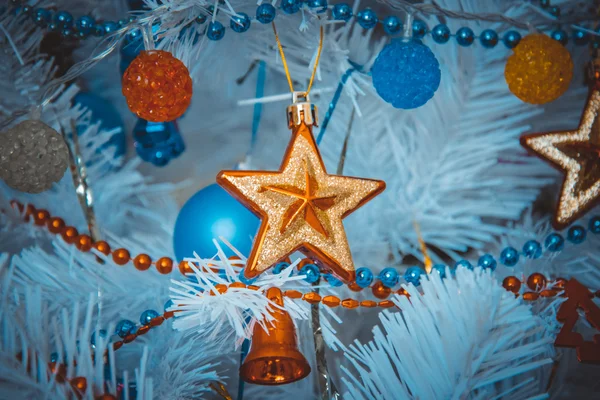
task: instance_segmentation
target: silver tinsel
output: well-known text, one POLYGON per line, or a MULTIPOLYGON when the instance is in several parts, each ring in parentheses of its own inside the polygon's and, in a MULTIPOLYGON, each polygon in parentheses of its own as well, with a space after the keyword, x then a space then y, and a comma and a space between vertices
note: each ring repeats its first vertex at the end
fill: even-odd
POLYGON ((35 120, 27 120, 0 134, 0 179, 4 180, 10 187, 23 192, 34 193, 39 193, 49 189, 53 183, 58 182, 63 176, 69 161, 68 148, 62 136, 56 131, 42 122, 35 120))

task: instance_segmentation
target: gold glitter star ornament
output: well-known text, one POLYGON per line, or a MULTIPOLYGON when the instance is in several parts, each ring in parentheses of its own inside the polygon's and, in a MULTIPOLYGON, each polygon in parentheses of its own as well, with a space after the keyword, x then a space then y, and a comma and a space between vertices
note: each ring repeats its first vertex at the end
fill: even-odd
POLYGON ((316 259, 321 266, 346 282, 354 280, 354 267, 342 220, 385 189, 385 182, 381 181, 328 174, 312 134, 312 126, 317 125, 316 107, 307 101, 299 102, 295 91, 294 102, 288 109, 288 124, 292 131, 292 137, 285 154, 279 171, 220 171, 216 181, 226 190, 262 219, 244 272, 246 279, 255 277, 294 252, 299 251, 312 258, 316 259))
POLYGON ((590 94, 579 126, 576 130, 525 135, 521 139, 521 144, 535 155, 543 159, 564 173, 565 176, 557 208, 553 221, 553 226, 559 230, 564 228, 580 217, 597 203, 600 198, 600 121, 599 117, 600 105, 600 92, 597 87, 590 94))

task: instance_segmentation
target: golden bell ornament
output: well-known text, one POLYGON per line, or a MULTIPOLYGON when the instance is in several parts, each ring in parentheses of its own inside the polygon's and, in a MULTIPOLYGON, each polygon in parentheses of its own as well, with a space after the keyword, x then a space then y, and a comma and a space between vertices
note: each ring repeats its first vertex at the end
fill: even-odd
MULTIPOLYGON (((250 350, 240 369, 240 376, 245 382, 262 385, 277 385, 286 384, 300 380, 309 375, 311 369, 306 359, 299 350, 295 326, 289 314, 285 311, 277 309, 271 313, 275 320, 267 324, 267 332, 258 322, 254 328, 250 350)), ((266 294, 268 298, 279 306, 283 306, 283 297, 280 288, 270 288, 266 294)))

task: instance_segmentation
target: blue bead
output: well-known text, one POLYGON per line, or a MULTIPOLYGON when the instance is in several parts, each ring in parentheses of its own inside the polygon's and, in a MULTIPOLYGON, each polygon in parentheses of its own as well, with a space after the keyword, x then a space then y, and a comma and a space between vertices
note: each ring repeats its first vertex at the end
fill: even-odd
POLYGON ((46 27, 51 20, 52 19, 52 15, 50 11, 44 8, 38 8, 35 12, 33 17, 36 24, 41 27, 46 27))
POLYGON ((120 58, 119 64, 121 75, 123 74, 131 63, 140 53, 144 48, 142 33, 140 29, 133 29, 125 35, 124 39, 121 44, 120 53, 121 57, 120 58))
POLYGON ((57 352, 53 352, 52 354, 51 352, 50 358, 50 362, 54 362, 54 363, 58 362, 59 358, 59 356, 57 352))
POLYGON ((206 34, 209 40, 217 41, 222 39, 223 38, 225 33, 225 29, 223 25, 218 21, 211 21, 208 26, 207 32, 206 34))
POLYGON ((61 31, 61 36, 65 37, 66 38, 73 36, 75 32, 71 29, 70 28, 66 28, 61 31))
POLYGON ((112 21, 107 21, 102 24, 103 31, 104 29, 104 34, 111 34, 118 30, 119 28, 118 24, 112 21))
POLYGON ((540 5, 542 8, 546 8, 550 6, 550 0, 540 0, 540 5))
POLYGON ((207 19, 207 15, 201 14, 195 18, 195 22, 199 24, 201 24, 205 23, 207 19))
POLYGON ((104 26, 101 24, 97 24, 93 32, 95 36, 100 37, 104 36, 105 35, 104 26))
POLYGON ((399 40, 392 40, 391 44, 386 45, 377 57, 371 69, 373 84, 377 92, 386 102, 391 103, 394 108, 413 109, 421 106, 431 99, 438 88, 440 83, 441 75, 439 64, 432 51, 418 40, 405 41, 399 40))
POLYGON ((282 271, 290 266, 290 264, 286 262, 280 262, 276 264, 273 270, 273 273, 276 274, 280 274, 282 271))
POLYGON ((164 312, 167 312, 172 306, 173 308, 174 302, 170 299, 166 302, 165 303, 163 308, 164 312))
POLYGON ((442 264, 437 264, 433 266, 430 272, 430 274, 435 272, 439 274, 439 275, 442 279, 446 278, 446 266, 442 264))
POLYGON ((402 28, 402 24, 400 20, 397 16, 387 16, 383 21, 383 23, 384 31, 388 34, 393 35, 398 33, 400 32, 402 28))
POLYGON ((134 146, 137 153, 143 161, 149 162, 157 166, 164 166, 173 159, 178 157, 185 149, 185 145, 179 131, 175 121, 165 122, 150 122, 139 118, 133 130, 134 146))
POLYGON ((406 282, 411 283, 416 286, 420 286, 420 282, 421 276, 426 274, 424 270, 419 267, 415 266, 413 267, 409 267, 406 271, 404 275, 404 280, 405 278, 406 282))
POLYGON ((421 39, 426 35, 427 31, 427 26, 425 22, 421 20, 415 19, 412 24, 413 36, 414 38, 421 39))
POLYGON ((256 18, 260 23, 265 24, 271 23, 275 19, 276 15, 276 10, 274 6, 269 3, 263 3, 257 8, 256 13, 256 18))
POLYGON ((550 14, 554 16, 555 17, 559 17, 561 13, 560 7, 556 6, 552 6, 549 10, 550 14))
POLYGON ((521 36, 518 32, 514 31, 507 31, 503 37, 503 42, 507 48, 512 49, 518 45, 521 39, 521 36))
POLYGON ((547 250, 554 252, 562 250, 564 246, 564 239, 560 234, 556 233, 551 233, 551 234, 547 236, 544 243, 547 250))
POLYGON ((379 276, 379 280, 386 286, 390 288, 394 287, 398 282, 400 277, 398 273, 394 268, 388 267, 389 268, 385 268, 380 272, 379 276))
POLYGON ((58 25, 55 23, 53 22, 49 24, 48 27, 49 30, 54 32, 57 31, 58 31, 58 25))
POLYGON ((339 287, 343 285, 343 282, 341 281, 331 274, 325 274, 325 278, 328 283, 333 287, 339 287))
POLYGON ((578 45, 585 45, 589 42, 590 36, 588 33, 582 30, 578 29, 574 29, 573 32, 573 39, 575 44, 578 45))
POLYGON ((334 5, 332 12, 334 19, 336 20, 349 21, 352 16, 352 9, 348 4, 344 3, 339 3, 334 5))
POLYGON ((280 6, 283 11, 287 14, 293 14, 299 11, 301 6, 301 4, 300 0, 282 0, 280 6))
POLYGON ((373 10, 367 8, 358 12, 356 17, 358 23, 362 28, 366 29, 370 29, 376 26, 378 22, 378 18, 373 10))
POLYGON ((123 27, 127 25, 129 23, 128 19, 121 19, 116 23, 120 26, 118 27, 123 27))
POLYGON ((528 240, 523 246, 522 252, 527 258, 534 259, 541 257, 542 253, 542 248, 539 242, 538 242, 534 240, 528 240))
POLYGON ((317 11, 318 13, 326 11, 327 7, 327 0, 309 0, 308 2, 308 6, 311 8, 320 8, 322 9, 317 11))
POLYGON ((135 324, 133 321, 127 320, 122 320, 116 325, 115 334, 117 335, 122 338, 123 338, 129 334, 133 332, 131 331, 135 328, 135 324))
POLYGON ((514 267, 518 262, 519 258, 519 254, 517 250, 515 248, 511 247, 507 247, 502 250, 502 251, 500 255, 500 262, 504 265, 508 267, 514 267))
POLYGON ((470 28, 466 27, 461 27, 456 33, 456 39, 458 44, 464 47, 467 47, 471 45, 474 41, 475 36, 473 31, 470 28))
POLYGON ((140 319, 140 324, 144 325, 148 325, 151 321, 154 318, 158 317, 159 313, 153 310, 146 310, 141 314, 140 319))
POLYGON ((481 31, 480 38, 481 44, 486 48, 492 48, 496 46, 497 45, 499 40, 498 35, 495 31, 490 29, 487 29, 482 32, 481 31))
POLYGON ((558 30, 554 30, 551 34, 551 37, 563 45, 566 45, 568 41, 568 37, 567 33, 564 30, 560 29, 556 29, 558 30))
POLYGON ((589 229, 592 233, 597 234, 599 234, 600 232, 600 216, 595 216, 591 218, 589 222, 589 229))
POLYGON ((232 30, 239 33, 246 32, 250 28, 251 22, 250 17, 246 14, 239 11, 237 16, 232 16, 230 22, 230 26, 232 30))
POLYGON ((103 329, 99 329, 101 330, 94 332, 91 336, 90 342, 93 348, 94 346, 95 348, 96 340, 96 334, 98 334, 98 336, 102 338, 106 338, 107 336, 107 331, 103 329))
POLYGON ((567 238, 571 243, 578 244, 582 243, 585 239, 587 234, 584 227, 579 225, 575 225, 571 227, 570 227, 567 234, 567 238))
POLYGON ((301 268, 299 275, 304 275, 304 280, 309 283, 314 283, 318 281, 320 277, 320 273, 319 269, 316 265, 312 264, 307 264, 301 268))
POLYGON ((485 254, 479 258, 478 262, 478 266, 484 269, 488 269, 495 270, 497 263, 493 256, 489 254, 485 254))
POLYGON ((438 24, 433 28, 431 32, 433 40, 437 43, 442 44, 446 43, 449 41, 451 33, 449 28, 444 24, 438 24))
POLYGON ((72 27, 73 23, 73 17, 69 12, 65 11, 58 11, 54 16, 54 22, 56 23, 59 28, 68 28, 72 27))
POLYGON ((364 288, 368 287, 372 282, 374 278, 372 271, 369 268, 363 267, 356 269, 356 284, 361 287, 364 288))
POLYGON ((247 285, 249 285, 253 284, 256 280, 256 278, 246 278, 244 275, 244 270, 243 268, 240 272, 238 277, 240 281, 241 282, 247 285))
POLYGON ((473 266, 472 265, 468 260, 462 259, 455 263, 454 268, 456 269, 460 267, 466 268, 470 270, 473 270, 473 266))

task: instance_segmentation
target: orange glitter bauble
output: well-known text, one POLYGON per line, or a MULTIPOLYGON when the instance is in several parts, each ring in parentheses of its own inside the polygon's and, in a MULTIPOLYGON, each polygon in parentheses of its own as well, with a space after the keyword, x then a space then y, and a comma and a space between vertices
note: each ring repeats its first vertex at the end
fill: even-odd
POLYGON ((546 286, 547 280, 545 276, 540 273, 537 273, 537 272, 530 275, 527 280, 527 285, 531 290, 535 290, 538 291, 542 289, 546 286))
POLYGON ((530 34, 523 38, 514 49, 514 54, 508 58, 505 68, 505 78, 510 91, 524 102, 535 104, 543 104, 555 100, 563 94, 568 88, 573 76, 573 63, 569 51, 557 41, 544 34, 530 34))
POLYGON ((188 70, 184 64, 167 51, 157 50, 142 51, 131 63, 125 72, 122 79, 122 92, 125 97, 130 110, 142 119, 153 122, 164 122, 174 120, 184 114, 190 104, 192 96, 192 81, 188 70))

